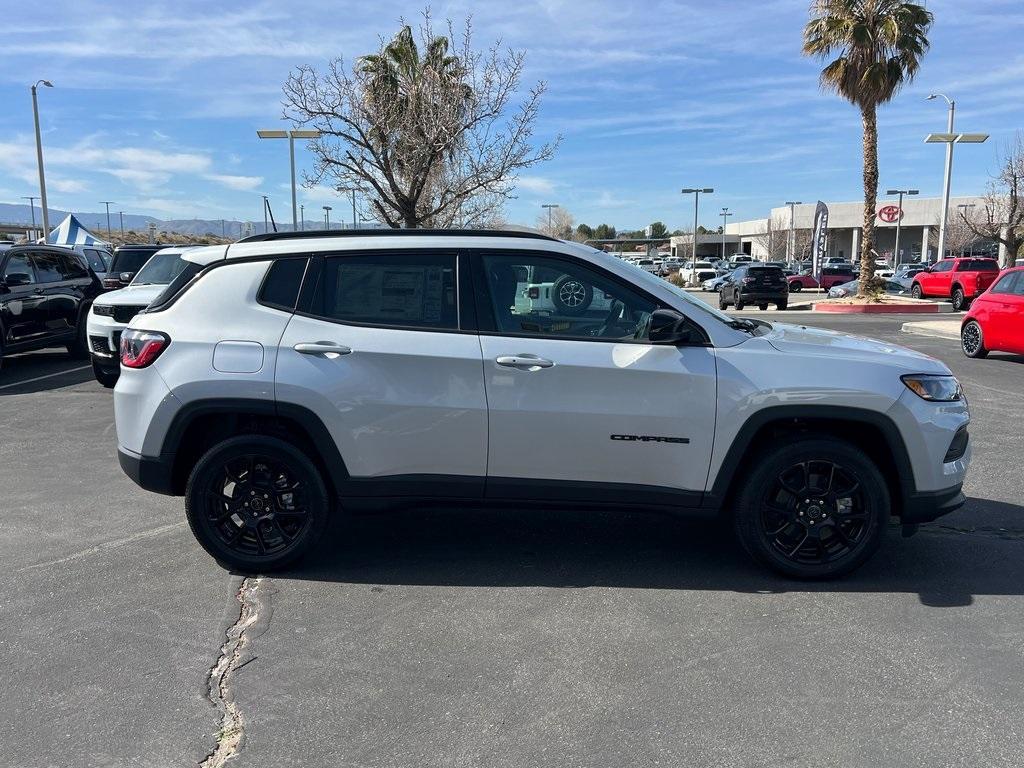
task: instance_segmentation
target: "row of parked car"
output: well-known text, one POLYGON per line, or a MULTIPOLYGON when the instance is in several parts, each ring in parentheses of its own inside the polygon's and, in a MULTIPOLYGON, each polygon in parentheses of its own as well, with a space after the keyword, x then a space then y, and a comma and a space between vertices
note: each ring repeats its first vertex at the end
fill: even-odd
POLYGON ((112 252, 96 246, 65 246, 26 244, 0 249, 0 365, 5 356, 39 349, 64 346, 74 358, 91 359, 96 379, 108 387, 113 387, 119 373, 118 352, 121 331, 136 314, 147 306, 186 266, 179 256, 186 248, 146 244, 120 246, 112 252))

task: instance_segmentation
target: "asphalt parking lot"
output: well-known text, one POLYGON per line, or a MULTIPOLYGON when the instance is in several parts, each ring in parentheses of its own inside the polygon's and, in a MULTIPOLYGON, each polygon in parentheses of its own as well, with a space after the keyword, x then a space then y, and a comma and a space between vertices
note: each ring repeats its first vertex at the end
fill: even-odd
POLYGON ((338 525, 302 570, 247 581, 245 644, 227 688, 208 685, 228 632, 240 619, 240 576, 226 573, 200 550, 183 519, 182 501, 139 491, 117 468, 110 392, 94 382, 88 367, 55 350, 8 359, 0 373, 3 438, 0 449, 6 512, 0 520, 0 670, 0 764, 14 766, 182 766, 200 763, 215 747, 225 699, 242 717, 233 766, 1019 766, 1024 743, 1024 482, 1020 467, 1024 451, 1024 358, 995 354, 981 361, 964 359, 955 342, 900 334, 900 317, 843 317, 754 311, 751 316, 837 328, 910 346, 940 358, 961 378, 972 407, 974 460, 967 484, 968 506, 905 540, 894 527, 878 556, 850 578, 825 584, 794 583, 772 576, 751 564, 717 524, 611 512, 485 512, 411 509, 338 525))

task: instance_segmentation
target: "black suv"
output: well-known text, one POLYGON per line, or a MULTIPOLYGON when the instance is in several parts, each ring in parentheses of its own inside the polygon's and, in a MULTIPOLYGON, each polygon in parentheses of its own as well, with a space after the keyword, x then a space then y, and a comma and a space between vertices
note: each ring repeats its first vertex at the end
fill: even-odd
POLYGON ((742 310, 746 304, 755 304, 762 310, 767 310, 769 304, 774 303, 778 310, 785 310, 788 305, 789 286, 783 269, 775 266, 745 265, 738 268, 720 287, 719 309, 726 309, 733 304, 737 310, 742 310))
POLYGON ((87 358, 89 353, 86 338, 86 319, 91 303, 101 291, 100 283, 80 254, 65 248, 27 245, 14 247, 0 254, 0 359, 9 354, 56 346, 65 346, 74 358, 87 358))
POLYGON ((107 277, 103 281, 103 288, 108 289, 119 289, 125 287, 130 283, 136 272, 158 251, 168 247, 168 244, 127 244, 115 248, 107 277))

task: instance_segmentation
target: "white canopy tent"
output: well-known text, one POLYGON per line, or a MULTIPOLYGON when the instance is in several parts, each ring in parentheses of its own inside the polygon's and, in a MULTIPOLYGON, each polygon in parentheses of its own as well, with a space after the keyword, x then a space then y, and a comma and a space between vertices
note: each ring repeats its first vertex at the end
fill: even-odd
POLYGON ((105 247, 109 248, 109 244, 94 235, 72 214, 68 214, 62 222, 50 232, 46 240, 47 244, 66 246, 80 245, 105 247))

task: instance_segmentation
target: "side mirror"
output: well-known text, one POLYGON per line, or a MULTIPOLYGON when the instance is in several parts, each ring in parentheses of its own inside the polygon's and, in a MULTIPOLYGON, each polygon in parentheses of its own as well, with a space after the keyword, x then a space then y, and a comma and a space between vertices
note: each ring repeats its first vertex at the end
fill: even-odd
POLYGON ((4 281, 8 287, 16 287, 31 284, 31 277, 28 273, 14 272, 8 274, 4 280, 4 281))
POLYGON ((932 267, 930 266, 926 266, 925 268, 924 266, 923 272, 928 272, 928 273, 932 272, 932 267))
POLYGON ((651 315, 648 333, 648 338, 651 343, 673 345, 689 343, 693 341, 694 333, 687 325, 684 316, 675 310, 665 309, 657 309, 651 315))
POLYGON ((131 272, 120 272, 118 278, 122 283, 130 283, 133 278, 135 273, 131 272))

